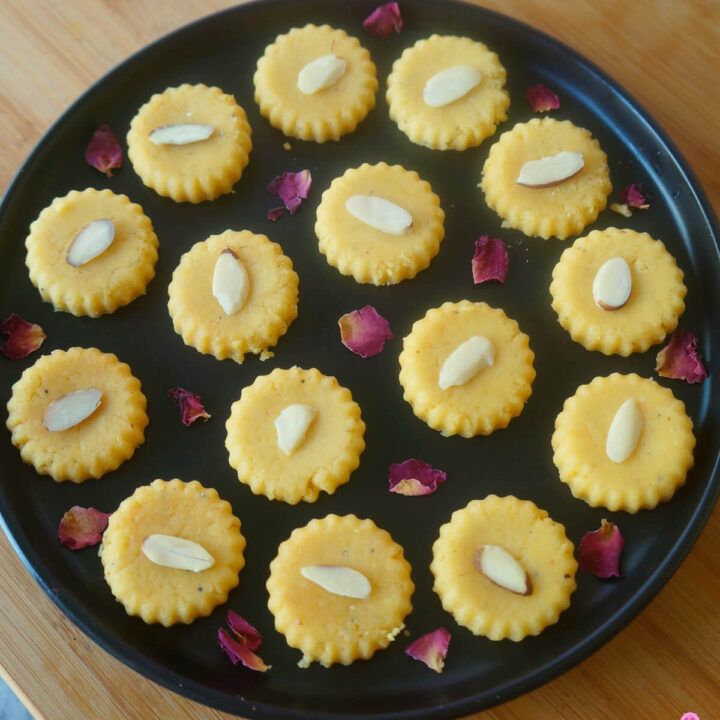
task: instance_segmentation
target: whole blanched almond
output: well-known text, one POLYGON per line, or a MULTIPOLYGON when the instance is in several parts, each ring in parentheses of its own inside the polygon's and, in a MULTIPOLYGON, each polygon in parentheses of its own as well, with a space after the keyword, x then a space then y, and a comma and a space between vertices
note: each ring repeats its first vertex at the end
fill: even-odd
POLYGON ((341 596, 359 599, 367 598, 372 590, 369 580, 361 573, 346 566, 320 565, 302 567, 300 573, 307 579, 313 582, 329 592, 341 596))
POLYGON ((317 59, 307 64, 300 70, 297 80, 297 87, 304 94, 313 94, 321 90, 332 86, 346 73, 346 61, 337 57, 333 54, 328 54, 317 59))
POLYGON ((250 289, 250 279, 245 267, 234 251, 226 247, 219 255, 215 265, 212 282, 212 293, 227 315, 232 315, 241 309, 246 302, 250 289))
POLYGON ((175 536, 160 534, 154 534, 147 537, 143 542, 141 548, 146 557, 154 563, 166 567, 197 572, 213 567, 215 560, 203 546, 195 542, 175 536))
POLYGON ((637 445, 644 426, 644 419, 638 404, 634 398, 629 398, 618 409, 609 427, 606 443, 606 453, 610 460, 616 463, 621 463, 632 455, 637 445))
POLYGON ((624 306, 628 300, 632 291, 632 276, 630 268, 625 259, 621 257, 614 257, 605 262, 599 269, 594 277, 592 291, 594 300, 599 307, 608 311, 614 311, 624 306))
POLYGON ((305 439, 310 425, 317 414, 316 408, 310 405, 295 404, 285 407, 274 421, 277 434, 277 440, 278 446, 286 455, 290 455, 305 439))
POLYGON ((184 145, 202 141, 209 139, 215 131, 214 127, 210 125, 196 124, 172 124, 154 129, 149 136, 149 140, 156 145, 184 145))
POLYGON ((502 547, 494 545, 483 545, 477 551, 474 558, 475 567, 491 582, 513 593, 525 596, 530 595, 533 589, 530 576, 520 563, 507 551, 502 547))
POLYGON ((66 394, 51 402, 44 413, 42 421, 44 426, 48 431, 57 432, 66 430, 77 425, 94 413, 100 405, 102 400, 102 391, 95 388, 89 388, 66 394))
POLYGON ((494 346, 486 337, 478 335, 470 338, 458 346, 445 360, 439 372, 438 384, 440 388, 444 390, 450 387, 463 385, 477 374, 482 368, 493 365, 495 353, 494 346))
POLYGON ((113 242, 115 235, 115 228, 113 222, 108 219, 98 219, 88 224, 76 235, 68 249, 66 257, 67 263, 74 267, 79 267, 102 254, 113 242))
POLYGON ((566 151, 562 151, 556 155, 540 158, 542 159, 526 162, 521 168, 516 183, 529 187, 538 188, 548 187, 562 183, 575 175, 584 167, 584 158, 582 153, 566 151))
POLYGON ((374 196, 352 195, 346 201, 345 206, 348 212, 357 219, 374 228, 390 234, 401 235, 409 231, 413 223, 412 215, 402 207, 386 199, 374 196))
POLYGON ((482 73, 475 67, 464 65, 457 65, 443 70, 432 76, 427 82, 423 90, 423 100, 429 107, 442 107, 464 96, 482 81, 482 73))

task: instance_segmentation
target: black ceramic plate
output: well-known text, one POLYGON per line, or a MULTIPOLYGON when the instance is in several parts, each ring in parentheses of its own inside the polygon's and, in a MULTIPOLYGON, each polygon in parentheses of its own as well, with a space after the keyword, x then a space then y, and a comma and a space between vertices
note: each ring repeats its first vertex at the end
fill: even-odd
MULTIPOLYGON (((717 496, 719 390, 712 377, 700 386, 660 379, 685 402, 697 430, 695 466, 671 502, 634 516, 592 508, 573 498, 553 467, 550 440, 555 416, 578 385, 615 371, 652 376, 657 348, 625 359, 586 352, 557 323, 548 295, 551 270, 568 242, 535 240, 502 228, 476 187, 491 140, 467 152, 437 152, 412 145, 388 118, 384 80, 401 50, 433 32, 468 35, 495 49, 508 72, 511 114, 498 133, 534 116, 523 96, 528 85, 543 81, 561 94, 562 108, 553 114, 589 129, 608 154, 615 199, 626 184, 641 181, 653 196, 652 208, 626 219, 606 209, 592 228, 620 225, 661 237, 684 271, 689 292, 681 326, 696 333, 709 365, 719 351, 720 301, 717 226, 704 195, 675 147, 633 99, 599 70, 559 43, 517 22, 473 6, 442 0, 404 2, 402 33, 376 40, 360 28, 375 1, 346 4, 333 0, 265 1, 235 8, 182 29, 135 55, 92 88, 57 122, 30 157, 6 195, 0 218, 0 311, 17 313, 42 325, 48 337, 41 351, 80 345, 118 354, 142 381, 151 420, 144 445, 118 471, 81 485, 57 484, 24 465, 7 437, 0 446, 0 509, 14 546, 45 591, 95 641, 144 675, 190 697, 225 710, 256 718, 451 718, 485 708, 537 686, 578 662, 617 632, 659 591, 696 539, 717 496), (406 635, 370 660, 344 667, 297 669, 298 652, 287 647, 266 608, 265 580, 277 546, 294 528, 332 512, 372 518, 404 546, 417 585, 407 631, 412 639, 444 624, 453 634, 445 671, 439 675, 405 656, 406 635), (601 581, 581 571, 571 605, 556 625, 520 643, 490 641, 470 634, 441 609, 428 568, 433 540, 454 510, 490 493, 511 494, 532 500, 565 526, 574 544, 605 517, 618 522, 627 541, 620 581, 601 581), (106 587, 95 548, 73 553, 56 542, 57 521, 75 503, 111 511, 140 484, 175 476, 216 487, 243 521, 247 565, 227 605, 188 627, 161 628, 127 616, 106 587), (367 448, 350 483, 313 504, 293 507, 252 495, 227 464, 224 425, 231 404, 257 375, 293 365, 318 368, 350 388, 367 422, 367 448), (467 297, 501 307, 530 335, 538 375, 525 411, 504 430, 476 439, 444 438, 416 418, 402 398, 397 361, 403 337, 428 308, 467 297), (166 308, 168 280, 179 259, 194 243, 228 227, 266 233, 292 258, 300 278, 299 316, 277 346, 275 358, 264 363, 251 356, 241 365, 201 355, 175 335, 166 308), (202 205, 176 204, 145 189, 128 163, 109 181, 83 162, 83 148, 97 125, 108 122, 122 138, 134 113, 152 93, 185 82, 214 84, 235 96, 248 113, 255 145, 248 168, 232 194, 202 205), (160 259, 147 295, 111 315, 92 320, 54 312, 31 285, 25 269, 23 240, 29 224, 53 198, 87 186, 108 187, 143 205, 160 238, 160 259), (446 239, 429 269, 395 287, 360 286, 328 266, 313 236, 315 206, 333 178, 361 162, 401 163, 429 181, 446 211, 446 239), (329 23, 361 38, 377 65, 381 88, 376 107, 356 132, 335 143, 320 145, 287 140, 261 117, 253 100, 252 76, 256 60, 277 34, 308 22, 329 23), (229 606, 248 618, 266 637, 261 656, 274 667, 264 675, 233 667, 218 648, 215 636, 229 606), (362 360, 340 345, 337 317, 369 303, 390 321, 395 337, 377 358, 362 360), (387 466, 413 456, 447 471, 448 480, 434 496, 411 499, 387 493, 387 466), (275 174, 305 168, 312 170, 313 190, 302 210, 273 224, 264 215, 276 202, 264 189, 275 174), (509 246, 510 269, 506 284, 473 285, 469 267, 475 239, 484 232, 503 237, 509 246), (200 393, 213 416, 209 422, 185 429, 165 392, 176 384, 200 393)), ((31 359, 0 362, 2 403, 31 359)))

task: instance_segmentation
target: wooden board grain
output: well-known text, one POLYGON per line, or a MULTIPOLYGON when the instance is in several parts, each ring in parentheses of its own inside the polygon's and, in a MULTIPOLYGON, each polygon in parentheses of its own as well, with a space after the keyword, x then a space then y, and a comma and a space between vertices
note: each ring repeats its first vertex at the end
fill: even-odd
MULTIPOLYGON (((474 717, 478 720, 599 720, 606 717, 679 719, 684 712, 694 711, 704 720, 720 715, 720 566, 720 510, 715 509, 703 534, 676 575, 640 617, 610 643, 579 666, 537 691, 474 717)), ((544 0, 490 0, 481 3, 539 28, 584 54, 626 87, 665 128, 687 158, 717 211, 720 207, 720 116, 720 4, 713 0, 605 0, 544 0)), ((156 38, 199 17, 235 4, 226 0, 126 0, 117 3, 112 0, 6 0, 0 4, 0 23, 4 38, 0 48, 0 186, 3 190, 42 134, 81 92, 124 58, 156 38)), ((51 720, 75 718, 185 719, 216 720, 230 717, 182 698, 140 677, 99 648, 68 621, 35 584, 6 541, 0 535, 0 673, 12 684, 36 717, 51 720)))

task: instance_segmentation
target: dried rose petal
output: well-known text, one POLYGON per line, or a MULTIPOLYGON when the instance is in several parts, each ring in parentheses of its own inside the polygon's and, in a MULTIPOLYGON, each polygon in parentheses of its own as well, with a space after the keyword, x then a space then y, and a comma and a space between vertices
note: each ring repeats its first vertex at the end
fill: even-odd
POLYGON ((443 626, 436 630, 425 635, 412 642, 404 651, 409 656, 424 663, 430 668, 439 673, 443 670, 445 657, 447 653, 451 635, 443 626))
POLYGON ((661 376, 673 379, 683 379, 690 383, 702 382, 708 376, 697 346, 697 337, 692 333, 678 330, 673 333, 667 346, 660 350, 656 358, 656 370, 661 376))
POLYGON ((427 463, 414 459, 409 459, 399 464, 391 464, 389 471, 389 478, 390 492, 410 496, 428 495, 435 492, 439 484, 446 481, 447 477, 445 472, 433 468, 427 463))
POLYGON ((621 196, 621 202, 627 204, 630 208, 647 209, 650 207, 650 197, 643 189, 642 184, 631 184, 622 191, 621 196))
POLYGON ((290 172, 286 172, 274 178, 267 187, 268 192, 281 198, 285 206, 293 215, 301 204, 303 199, 307 198, 312 182, 311 174, 309 170, 303 170, 296 173, 290 172))
POLYGON ((398 34, 402 28, 402 20, 398 3, 396 2, 390 2, 376 8, 362 23, 364 29, 376 37, 386 37, 390 35, 394 29, 398 34))
POLYGON ((112 170, 122 166, 122 150, 114 134, 108 125, 101 125, 95 132, 87 146, 85 153, 85 159, 88 164, 104 173, 110 178, 112 175, 112 170))
POLYGON ((528 88, 526 92, 526 98, 534 112, 545 112, 550 110, 559 109, 560 105, 559 96, 551 90, 542 84, 537 84, 528 88))
POLYGON ((586 533, 581 540, 578 547, 578 564, 581 569, 587 570, 600 578, 619 577, 619 564, 621 552, 625 541, 616 525, 603 519, 598 530, 586 533))
POLYGON ((341 332, 341 341, 348 349, 364 358, 372 357, 382 351, 385 341, 394 337, 387 320, 379 315, 373 306, 367 306, 361 309, 353 311, 342 316, 338 322, 341 332))
POLYGON ((265 664, 262 659, 251 650, 249 646, 233 639, 225 629, 219 627, 218 632, 218 641, 221 648, 235 666, 239 662, 246 667, 253 670, 264 672, 272 667, 265 664))
POLYGON ((89 546, 98 544, 102 539, 102 534, 107 527, 110 514, 101 512, 93 508, 86 508, 75 506, 65 513, 59 524, 58 537, 61 544, 73 550, 77 550, 89 546))
POLYGON ((184 425, 189 426, 197 420, 202 419, 206 420, 210 418, 210 414, 206 412, 201 400, 200 396, 177 386, 168 390, 168 396, 179 405, 181 412, 181 420, 184 425))
POLYGON ((259 648, 262 643, 262 636, 252 625, 238 614, 228 608, 226 621, 230 629, 236 636, 240 642, 251 650, 255 650, 259 648))
POLYGON ((26 321, 16 314, 12 313, 0 326, 0 332, 10 336, 2 349, 3 353, 10 359, 22 359, 39 348, 46 336, 40 326, 26 321))
POLYGON ((285 210, 284 206, 281 206, 270 209, 267 214, 267 219, 271 221, 276 222, 284 212, 285 210))
POLYGON ((501 283, 505 281, 508 268, 508 255, 503 241, 497 238, 493 238, 483 234, 475 243, 475 249, 472 261, 472 270, 474 283, 478 284, 491 280, 497 280, 501 283))

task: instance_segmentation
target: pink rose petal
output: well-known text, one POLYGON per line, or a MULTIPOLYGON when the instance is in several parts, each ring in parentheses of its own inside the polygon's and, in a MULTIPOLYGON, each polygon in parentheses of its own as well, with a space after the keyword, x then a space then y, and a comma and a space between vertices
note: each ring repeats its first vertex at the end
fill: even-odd
POLYGON ((526 92, 526 98, 534 112, 545 112, 551 110, 559 109, 560 105, 559 96, 544 85, 537 84, 528 88, 526 92))
POLYGON ((475 249, 472 261, 472 271, 474 283, 478 284, 491 280, 497 280, 501 283, 505 281, 509 263, 506 249, 502 240, 483 235, 475 243, 475 249))
POLYGON ((271 221, 276 222, 285 211, 285 208, 282 206, 281 206, 270 209, 267 214, 267 219, 271 221))
POLYGON ((621 552, 625 542, 617 526, 613 523, 603 519, 598 530, 586 533, 581 540, 578 547, 578 564, 580 568, 588 571, 600 578, 619 577, 619 564, 621 552))
POLYGON ((424 663, 430 668, 439 673, 443 671, 445 656, 446 658, 451 635, 443 626, 436 630, 425 635, 412 642, 404 651, 409 656, 424 663))
POLYGON ((199 419, 208 420, 211 416, 205 409, 202 403, 200 396, 182 388, 178 387, 173 387, 168 392, 168 396, 179 405, 181 412, 181 420, 184 425, 189 426, 199 419))
MULTIPOLYGON (((311 174, 309 170, 303 170, 296 173, 290 172, 286 172, 274 178, 267 187, 267 191, 271 194, 280 197, 284 204, 291 214, 294 214, 301 204, 303 200, 307 198, 312 182, 311 174)), ((272 219, 268 213, 269 220, 272 219)))
POLYGON ((101 125, 95 132, 87 146, 85 153, 85 159, 88 164, 111 177, 113 169, 121 167, 122 163, 122 150, 114 134, 108 125, 101 125))
POLYGON ((707 373, 697 346, 697 337, 692 333, 678 330, 673 333, 667 346, 660 350, 656 358, 656 370, 661 376, 673 379, 683 379, 690 383, 698 383, 706 379, 707 373))
POLYGON ((362 23, 364 29, 376 37, 387 37, 394 31, 399 33, 402 28, 402 20, 398 3, 396 2, 390 2, 376 8, 362 23))
POLYGON ((251 650, 255 650, 259 648, 262 643, 262 637, 258 630, 255 628, 246 620, 232 610, 228 609, 226 621, 228 626, 242 644, 246 646, 251 650))
POLYGON ((58 537, 61 544, 73 550, 80 549, 98 544, 102 539, 102 534, 107 527, 110 514, 101 512, 93 508, 86 508, 75 506, 65 513, 59 524, 58 537))
POLYGON ((433 468, 427 463, 414 459, 409 459, 401 463, 391 465, 389 471, 389 485, 390 492, 410 496, 428 495, 435 492, 439 484, 446 481, 447 477, 445 472, 433 468))
POLYGON ((0 326, 0 332, 10 336, 2 349, 3 353, 10 359, 22 359, 39 348, 46 337, 40 325, 29 323, 13 312, 0 326))
POLYGON ((220 646, 235 666, 239 663, 252 670, 264 672, 272 667, 265 664, 261 658, 252 651, 248 645, 234 640, 224 628, 218 628, 218 641, 220 646))
POLYGON ((338 322, 341 332, 341 341, 348 349, 364 358, 372 357, 382 351, 385 341, 394 337, 387 320, 379 315, 373 306, 367 306, 361 309, 353 311, 342 316, 338 322))
POLYGON ((642 184, 631 184, 622 191, 621 196, 621 202, 627 204, 630 208, 647 209, 650 207, 650 199, 643 189, 642 184))

